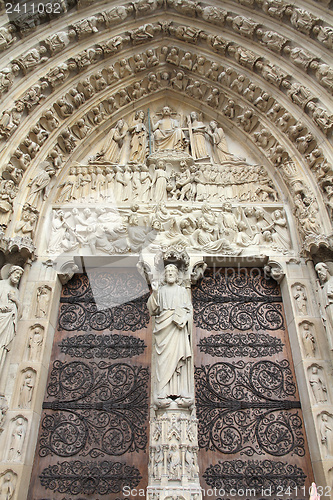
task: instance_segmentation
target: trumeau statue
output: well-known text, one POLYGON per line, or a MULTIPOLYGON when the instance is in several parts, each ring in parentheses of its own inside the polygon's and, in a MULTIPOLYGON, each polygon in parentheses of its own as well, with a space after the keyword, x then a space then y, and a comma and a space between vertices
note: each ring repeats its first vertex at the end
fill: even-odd
POLYGON ((147 305, 150 313, 154 318, 155 360, 156 371, 155 376, 154 399, 157 407, 168 407, 174 399, 180 407, 188 407, 193 404, 193 384, 191 378, 192 350, 191 346, 192 326, 192 306, 189 294, 185 287, 178 284, 179 272, 177 266, 169 263, 165 268, 165 284, 160 287, 155 283, 152 284, 153 292, 148 301, 147 305))
POLYGON ((23 269, 19 266, 12 265, 12 266, 2 268, 1 274, 3 279, 0 288, 0 377, 1 377, 7 355, 11 348, 11 345, 16 333, 17 323, 21 313, 20 308, 20 304, 18 296, 18 287, 20 279, 23 273, 23 269))

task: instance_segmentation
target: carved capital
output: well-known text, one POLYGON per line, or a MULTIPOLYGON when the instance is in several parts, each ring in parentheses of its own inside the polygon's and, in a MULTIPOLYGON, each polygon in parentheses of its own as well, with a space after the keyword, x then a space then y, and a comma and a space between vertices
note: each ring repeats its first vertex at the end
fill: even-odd
POLYGON ((274 261, 268 261, 268 262, 264 268, 264 272, 266 276, 273 279, 279 283, 281 282, 285 275, 285 271, 281 263, 274 261))
POLYGON ((198 280, 202 278, 207 267, 207 263, 201 260, 201 261, 195 263, 192 267, 192 269, 190 275, 191 284, 193 284, 197 283, 198 280))

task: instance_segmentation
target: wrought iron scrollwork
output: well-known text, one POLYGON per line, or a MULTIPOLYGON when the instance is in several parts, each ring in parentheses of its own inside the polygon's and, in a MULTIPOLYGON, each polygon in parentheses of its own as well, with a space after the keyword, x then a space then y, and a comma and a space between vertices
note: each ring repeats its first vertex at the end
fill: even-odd
POLYGON ((204 472, 203 477, 208 485, 219 490, 223 489, 227 493, 233 490, 238 491, 248 491, 247 495, 253 495, 249 493, 249 489, 256 494, 263 494, 263 490, 269 490, 270 495, 282 492, 291 491, 304 485, 306 476, 302 469, 295 465, 284 462, 277 462, 270 460, 254 460, 244 461, 239 459, 230 461, 220 461, 215 465, 210 465, 204 472))
POLYGON ((149 320, 149 315, 146 305, 147 299, 149 295, 146 283, 138 273, 128 271, 121 273, 109 273, 104 270, 89 273, 90 282, 87 275, 76 274, 70 282, 65 286, 61 300, 58 325, 60 330, 72 331, 77 330, 86 331, 90 330, 101 331, 107 329, 111 330, 134 331, 147 327, 149 320))
POLYGON ((127 465, 123 463, 106 461, 98 462, 83 462, 79 460, 70 462, 66 461, 55 465, 51 465, 44 469, 40 475, 40 481, 42 486, 55 492, 66 493, 73 495, 78 495, 82 494, 87 495, 105 495, 113 493, 120 493, 125 486, 132 488, 137 486, 142 478, 139 471, 136 467, 127 465))
POLYGON ((216 363, 211 366, 203 366, 195 368, 196 396, 197 414, 199 421, 199 446, 206 449, 217 450, 226 454, 240 453, 251 456, 255 453, 260 454, 267 453, 274 456, 282 456, 289 453, 301 456, 305 454, 301 419, 296 411, 287 411, 300 408, 300 402, 295 400, 296 388, 288 361, 273 362, 268 360, 246 363, 242 361, 233 364, 224 362, 216 363))
POLYGON ((211 335, 200 340, 198 344, 200 351, 215 356, 229 358, 242 357, 246 357, 246 356, 254 358, 269 356, 282 352, 283 348, 283 344, 280 339, 269 334, 259 333, 246 333, 246 334, 230 332, 219 334, 211 335))
POLYGON ((66 363, 55 361, 51 373, 47 392, 52 401, 44 402, 43 407, 47 411, 42 421, 42 427, 39 453, 41 457, 51 454, 63 457, 69 457, 78 454, 94 458, 106 455, 121 455, 129 451, 145 450, 147 442, 146 422, 148 414, 148 389, 149 373, 148 368, 133 366, 123 363, 110 364, 105 361, 85 363, 81 361, 66 363))
POLYGON ((239 329, 243 331, 253 329, 277 330, 285 328, 282 312, 282 299, 278 285, 275 280, 265 278, 259 270, 235 269, 225 269, 218 271, 210 270, 205 276, 193 289, 194 320, 198 327, 211 331, 239 329))
POLYGON ((102 335, 88 334, 83 335, 77 335, 63 339, 59 344, 62 353, 74 357, 89 359, 107 359, 130 358, 143 353, 146 346, 142 339, 129 335, 107 334, 102 335))

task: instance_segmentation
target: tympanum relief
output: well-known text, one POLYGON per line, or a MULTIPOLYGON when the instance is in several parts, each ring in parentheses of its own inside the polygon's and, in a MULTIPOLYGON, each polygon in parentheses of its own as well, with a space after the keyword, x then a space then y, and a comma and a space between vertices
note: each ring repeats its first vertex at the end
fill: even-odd
MULTIPOLYGON (((176 245, 212 253, 236 255, 260 250, 285 254, 291 251, 291 240, 286 214, 279 200, 278 192, 264 165, 250 164, 241 156, 230 152, 223 128, 214 120, 209 121, 196 111, 175 111, 168 105, 150 112, 141 109, 127 119, 120 119, 112 126, 97 152, 83 164, 70 165, 65 176, 59 181, 55 207, 50 217, 51 232, 47 241, 47 250, 51 254, 84 252, 90 254, 136 253, 147 247, 153 252, 167 245, 176 245)), ((35 206, 43 193, 42 187, 34 194, 35 206)))
POLYGON ((212 206, 207 203, 183 205, 162 202, 151 206, 141 206, 134 204, 129 207, 120 206, 116 208, 111 206, 84 208, 79 205, 69 208, 54 209, 52 213, 52 229, 48 242, 47 250, 50 255, 58 255, 62 253, 76 254, 81 250, 85 255, 137 253, 144 249, 155 252, 166 246, 172 245, 213 254, 221 253, 228 255, 250 254, 255 251, 289 254, 291 250, 290 236, 286 216, 282 206, 271 207, 234 205, 229 202, 222 203, 218 206, 212 206))

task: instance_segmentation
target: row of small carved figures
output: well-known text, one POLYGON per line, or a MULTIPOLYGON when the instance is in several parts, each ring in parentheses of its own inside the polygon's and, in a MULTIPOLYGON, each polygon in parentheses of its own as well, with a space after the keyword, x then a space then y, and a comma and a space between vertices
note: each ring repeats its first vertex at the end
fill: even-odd
POLYGON ((228 167, 205 165, 193 165, 180 172, 172 170, 169 174, 159 169, 154 170, 155 165, 151 165, 151 173, 146 165, 135 165, 123 167, 119 165, 109 166, 70 167, 69 174, 64 182, 60 184, 57 199, 57 203, 86 199, 111 199, 115 198, 119 201, 141 200, 146 201, 152 200, 156 202, 163 201, 167 199, 201 201, 207 198, 254 200, 266 201, 268 200, 277 201, 278 196, 264 168, 259 166, 228 167))
MULTIPOLYGON (((115 7, 107 11, 103 11, 97 15, 82 19, 68 26, 68 31, 52 34, 40 43, 46 46, 52 56, 65 49, 70 42, 74 43, 82 38, 99 32, 103 24, 107 28, 113 24, 120 24, 130 17, 145 16, 159 9, 173 9, 181 15, 191 18, 199 17, 209 23, 226 27, 230 24, 232 29, 241 35, 252 38, 256 35, 260 38, 263 34, 255 32, 259 25, 244 16, 238 15, 226 10, 191 0, 134 0, 122 6, 115 7)), ((239 2, 249 8, 255 9, 257 7, 269 16, 285 23, 289 20, 291 26, 297 30, 308 35, 312 34, 318 41, 328 48, 332 48, 333 42, 332 27, 320 24, 324 21, 306 10, 282 1, 262 0, 243 0, 239 2)), ((45 9, 32 13, 23 8, 17 10, 13 23, 3 26, 0 35, 0 51, 4 51, 13 45, 19 39, 14 35, 25 36, 36 28, 39 24, 65 13, 74 5, 72 0, 67 0, 62 7, 61 12, 45 9)), ((79 0, 77 6, 81 8, 91 5, 91 0, 79 0)), ((331 0, 315 0, 318 2, 328 6, 331 0)), ((0 8, 5 9, 4 1, 0 8)))
MULTIPOLYGON (((295 65, 302 67, 306 70, 311 61, 317 61, 318 57, 298 47, 290 47, 291 40, 272 30, 266 30, 259 24, 244 16, 233 15, 215 7, 207 6, 201 6, 200 11, 205 20, 214 24, 231 24, 232 28, 239 34, 249 38, 257 37, 258 41, 272 51, 289 55, 295 65), (302 50, 302 58, 298 55, 302 50)), ((31 49, 28 53, 19 57, 12 62, 12 71, 15 76, 21 71, 24 75, 49 60, 48 50, 52 55, 60 52, 68 45, 73 42, 80 31, 83 36, 92 35, 98 32, 97 24, 105 23, 109 11, 80 21, 69 27, 68 32, 64 31, 53 34, 43 41, 40 47, 31 49)), ((170 26, 165 27, 161 24, 147 24, 126 33, 122 36, 115 37, 119 43, 113 48, 113 52, 117 51, 118 46, 130 41, 138 43, 153 37, 155 33, 169 29, 170 34, 178 34, 178 38, 197 42, 199 38, 206 40, 215 51, 225 51, 229 43, 218 36, 209 35, 201 30, 184 26, 177 28, 170 26)), ((302 9, 288 6, 288 12, 300 30, 308 34, 312 31, 327 48, 332 48, 332 29, 327 26, 319 26, 319 19, 302 9)), ((69 69, 81 69, 86 66, 89 55, 84 52, 69 60, 73 66, 69 69)), ((3 42, 2 47, 7 45, 6 41, 12 44, 15 40, 12 34, 15 29, 13 25, 9 25, 7 28, 3 27, 0 34, 3 42)), ((112 38, 99 52, 90 54, 90 63, 105 52, 112 51, 112 38)), ((129 3, 128 7, 116 8, 112 12, 118 17, 118 21, 122 21, 128 15, 129 3), (119 9, 124 9, 120 14, 119 9)), ((52 72, 50 72, 50 85, 54 86, 52 79, 52 72)), ((199 8, 198 4, 192 3, 199 8)))
POLYGON ((142 215, 137 205, 133 205, 131 213, 121 217, 115 209, 107 209, 99 208, 94 211, 88 208, 81 210, 75 207, 70 211, 58 210, 53 212, 52 227, 48 243, 48 252, 55 253, 65 251, 71 251, 81 246, 88 246, 94 254, 98 250, 108 253, 124 253, 130 251, 140 251, 142 247, 150 245, 157 246, 164 244, 178 244, 200 249, 204 247, 215 253, 224 249, 231 253, 240 252, 242 248, 252 245, 259 245, 268 246, 284 252, 288 251, 291 245, 287 222, 283 210, 277 209, 271 214, 261 208, 249 207, 244 210, 239 206, 235 214, 230 203, 225 202, 218 217, 208 205, 204 204, 201 210, 197 212, 193 208, 167 209, 164 204, 158 204, 152 214, 142 215))
MULTIPOLYGON (((119 62, 118 74, 113 65, 92 77, 83 81, 69 91, 68 95, 69 101, 65 97, 59 98, 52 109, 46 111, 14 153, 7 168, 9 172, 20 169, 24 171, 47 139, 51 131, 60 126, 55 111, 62 120, 71 115, 83 102, 119 78, 121 66, 125 73, 134 71, 125 58, 119 62)), ((106 119, 107 115, 134 99, 141 97, 146 93, 171 84, 176 88, 180 87, 196 98, 206 92, 206 88, 201 90, 202 83, 196 80, 190 81, 179 70, 173 80, 167 71, 149 74, 144 85, 142 81, 118 92, 103 102, 103 110, 102 105, 96 106, 75 124, 73 128, 64 131, 59 139, 59 146, 49 153, 48 161, 59 166, 61 152, 70 153, 76 146, 77 139, 84 139, 91 129, 86 120, 94 126, 106 119)), ((314 136, 306 131, 306 127, 300 122, 294 123, 292 116, 266 92, 264 92, 247 78, 231 68, 221 67, 213 61, 208 70, 206 58, 199 55, 191 67, 199 76, 207 75, 212 81, 216 81, 240 94, 242 94, 261 111, 268 112, 269 118, 276 123, 283 132, 287 132, 302 154, 310 152, 317 145, 314 136)), ((304 86, 294 87, 290 86, 290 98, 302 107, 307 106, 312 109, 314 119, 326 134, 332 127, 332 119, 325 111, 314 104, 315 99, 304 86)), ((230 120, 238 116, 240 124, 248 133, 257 125, 258 119, 251 109, 245 109, 243 113, 231 98, 223 108, 223 112, 230 120)), ((9 137, 17 128, 23 115, 24 105, 18 100, 12 109, 4 112, 1 121, 8 128, 7 132, 0 126, 4 137, 9 137)), ((272 147, 275 140, 271 133, 264 129, 256 133, 258 145, 263 148, 272 147)), ((222 105, 222 95, 218 88, 211 88, 206 99, 210 106, 222 105)), ((30 91, 33 107, 44 97, 37 83, 30 91)), ((163 55, 171 64, 173 51, 179 60, 179 49, 174 47, 163 55)), ((158 63, 159 59, 155 51, 149 48, 144 56, 158 63)), ((323 157, 321 151, 314 161, 322 161, 323 157)), ((274 68, 269 70, 270 78, 273 78, 274 68)), ((183 58, 193 55, 189 52, 185 52, 183 58)))

